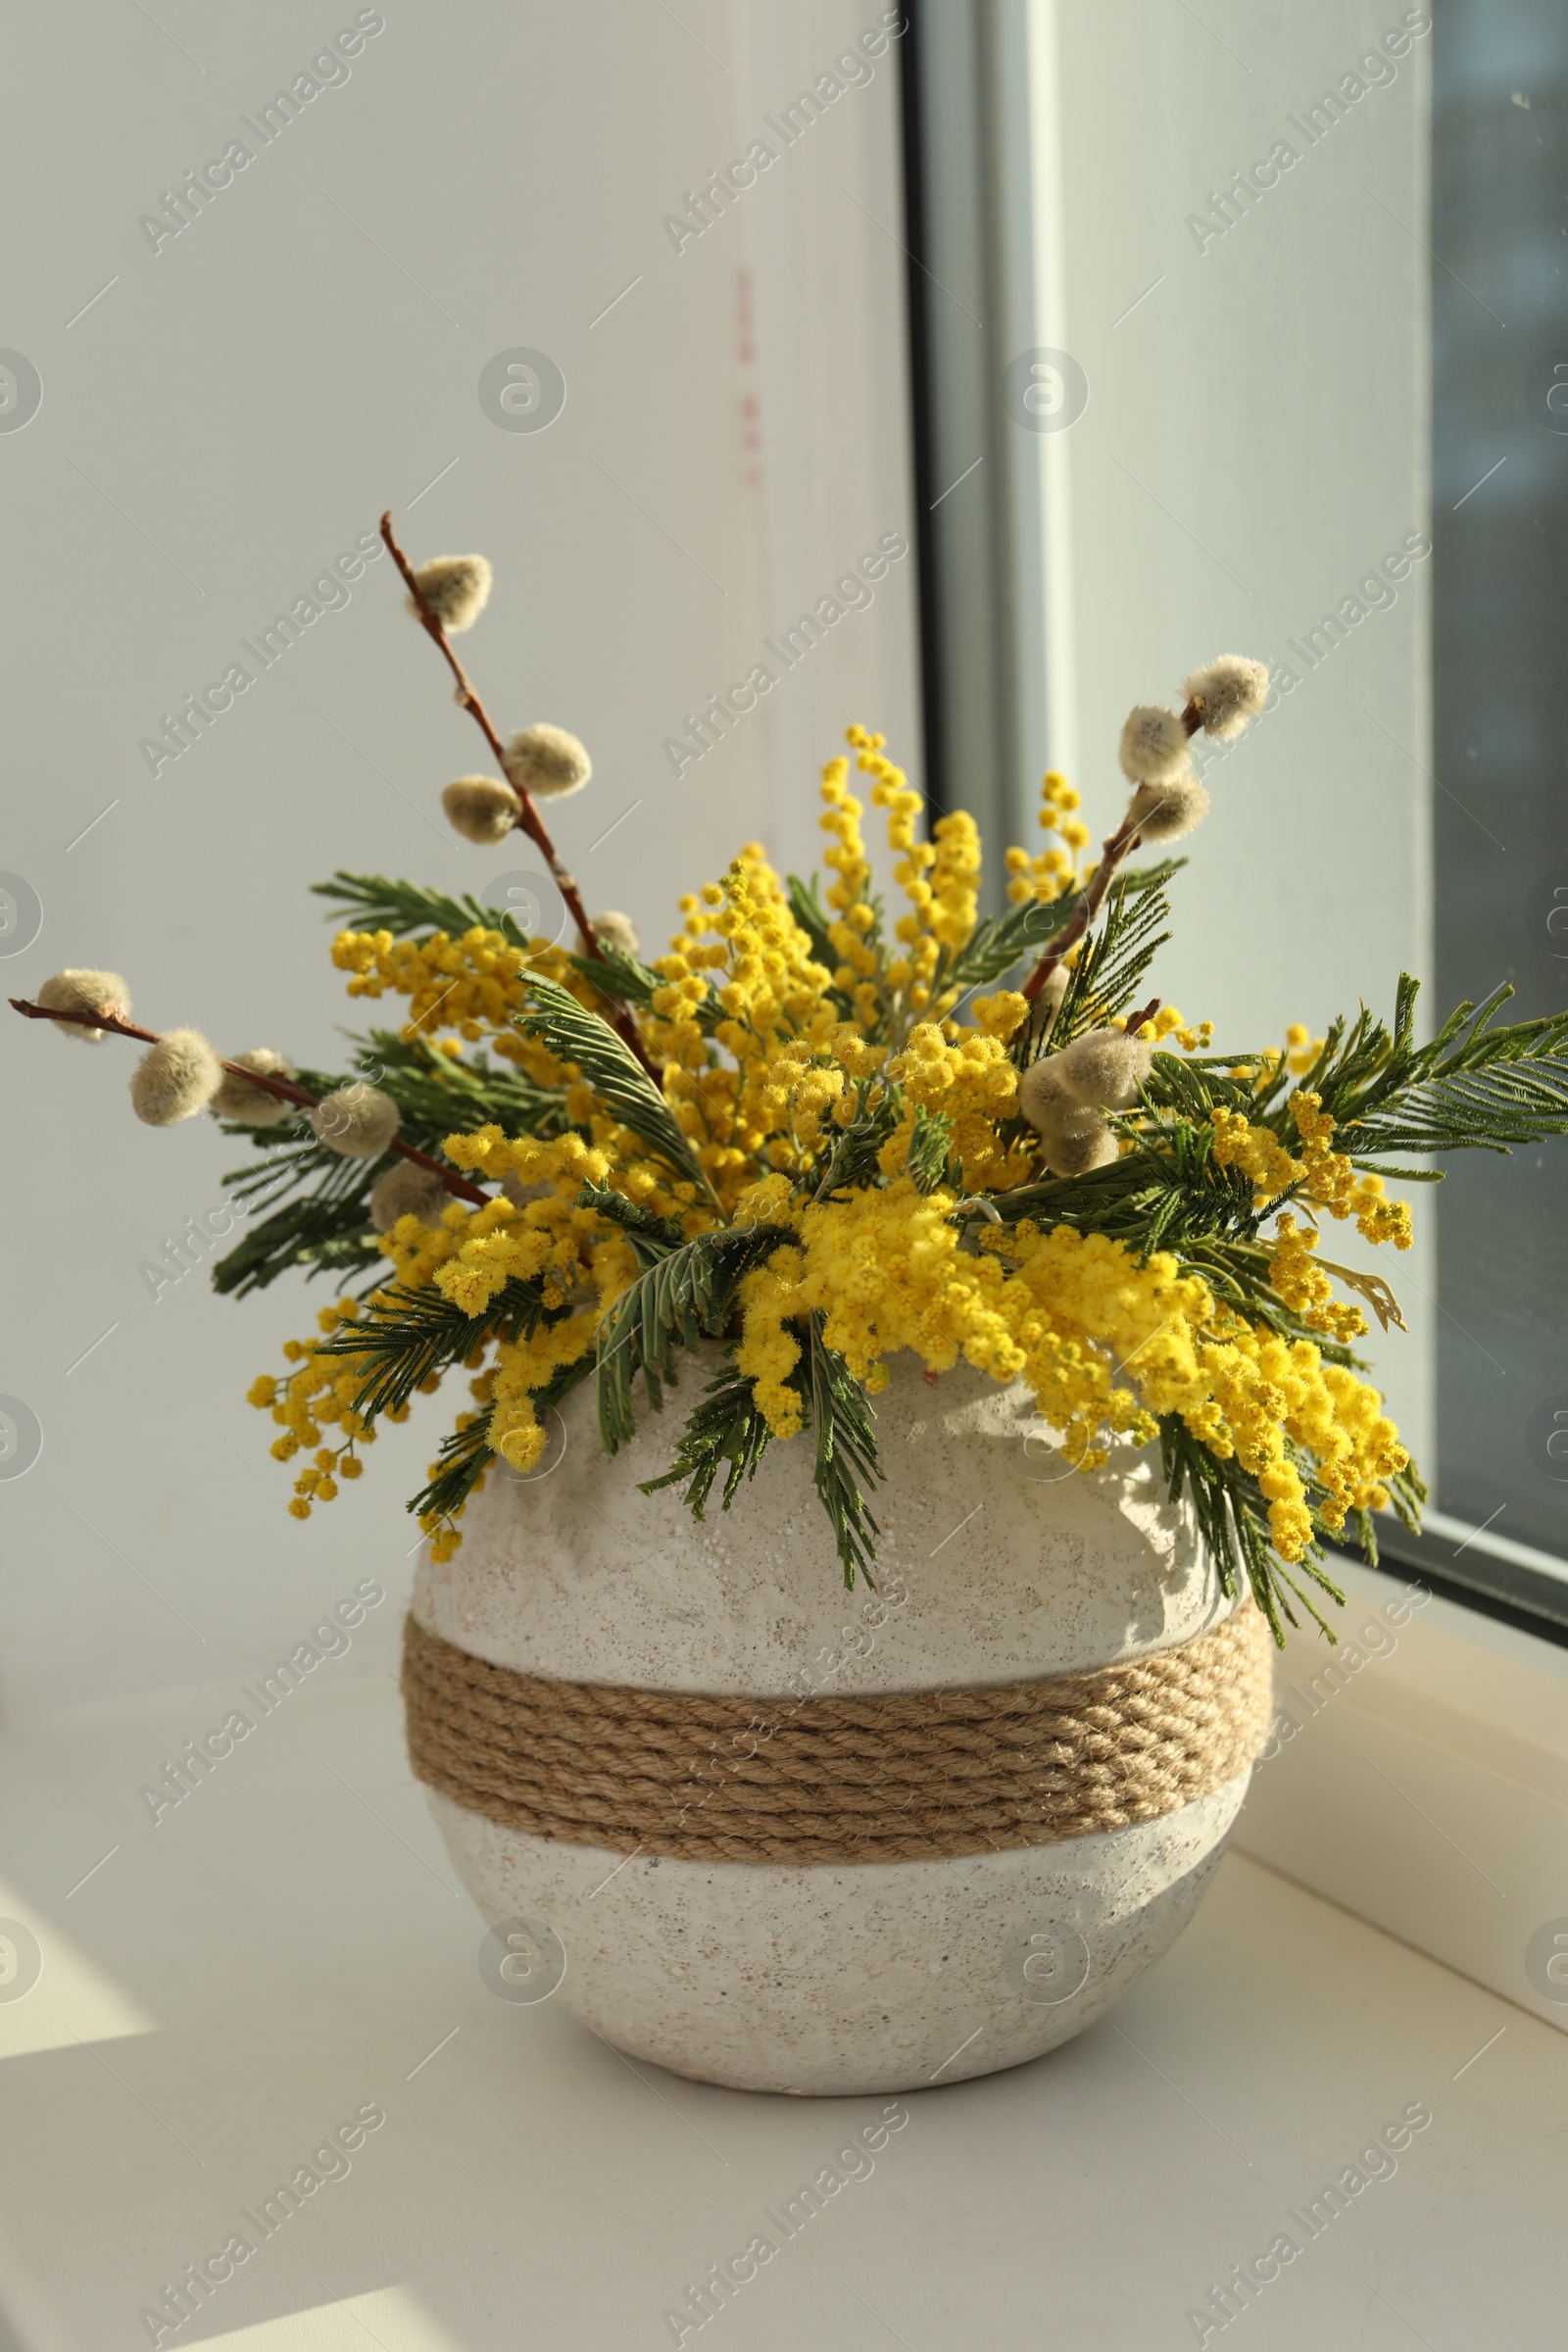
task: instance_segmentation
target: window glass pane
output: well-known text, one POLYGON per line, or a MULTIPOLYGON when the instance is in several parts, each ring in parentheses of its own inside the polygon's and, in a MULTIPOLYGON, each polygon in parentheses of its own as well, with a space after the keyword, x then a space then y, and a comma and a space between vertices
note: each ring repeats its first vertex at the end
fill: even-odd
MULTIPOLYGON (((1559 0, 1443 0, 1434 31, 1432 203, 1435 769, 1444 788, 1434 803, 1439 994, 1446 1003, 1511 981, 1519 1017, 1559 1011, 1568 1000, 1568 670, 1563 651, 1568 574, 1568 13, 1559 0)), ((1568 1552, 1568 1171, 1560 1145, 1499 1158, 1478 1153, 1457 1164, 1442 1191, 1437 1499, 1446 1514, 1554 1553, 1568 1552)))

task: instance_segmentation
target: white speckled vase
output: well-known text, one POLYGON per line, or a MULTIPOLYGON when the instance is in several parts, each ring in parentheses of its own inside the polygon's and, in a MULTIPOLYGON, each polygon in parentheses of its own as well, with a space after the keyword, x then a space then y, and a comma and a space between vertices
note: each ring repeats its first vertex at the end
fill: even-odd
MULTIPOLYGON (((772 1446, 730 1509, 695 1523, 674 1488, 644 1496, 638 1483, 665 1470, 694 1373, 663 1416, 644 1415, 636 1441, 612 1460, 599 1447, 591 1385, 573 1394, 541 1473, 493 1475, 465 1517, 465 1544, 445 1567, 421 1560, 412 1607, 421 1624, 478 1657, 536 1677, 772 1699, 811 1690, 871 1693, 1036 1681, 1138 1658, 1190 1641, 1232 1610, 1192 1522, 1160 1499, 1155 1465, 1127 1447, 1100 1474, 1066 1475, 1024 1396, 961 1366, 934 1386, 904 1356, 877 1404, 879 1450, 888 1481, 876 1495, 885 1614, 865 1591, 846 1592, 812 1482, 808 1438, 772 1446)), ((552 1930, 566 1957, 557 1997, 606 2039, 633 2056, 729 2086, 807 2094, 892 2092, 1002 2070, 1038 2056, 1092 2023, 1166 1950, 1193 1915, 1247 1790, 1246 1772, 1214 1792, 1149 1822, 1039 1845, 952 1858, 799 1868, 636 1856, 521 1834, 429 1791, 452 1861, 492 1927, 525 1918, 552 1930)))

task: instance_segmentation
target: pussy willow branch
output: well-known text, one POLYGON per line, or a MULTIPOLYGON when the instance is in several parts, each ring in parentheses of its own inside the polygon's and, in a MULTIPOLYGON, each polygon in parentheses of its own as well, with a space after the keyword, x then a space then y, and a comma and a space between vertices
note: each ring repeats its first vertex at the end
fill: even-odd
MULTIPOLYGON (((1097 915, 1117 870, 1139 842, 1139 833, 1127 818, 1104 843, 1102 858, 1071 917, 1043 956, 1021 992, 1033 1004, 1050 976, 1084 936, 1097 915)), ((1182 725, 1190 738, 1202 722, 1201 707, 1196 699, 1188 702, 1182 713, 1182 725)))
MULTIPOLYGON (((389 509, 380 518, 380 534, 409 590, 422 625, 446 661, 458 685, 458 700, 474 717, 504 776, 508 774, 502 742, 483 704, 450 643, 443 625, 431 611, 418 586, 416 574, 395 537, 389 509)), ((531 794, 508 776, 520 802, 514 829, 522 829, 546 859, 556 885, 575 924, 585 956, 602 961, 602 952, 573 876, 561 860, 531 794)), ((659 1083, 659 1074, 645 1047, 629 1009, 606 990, 610 1022, 649 1076, 659 1083)))
MULTIPOLYGON (((161 1043, 159 1034, 105 1011, 87 1012, 54 1010, 26 1000, 9 1000, 12 1008, 28 1019, 44 1019, 106 1031, 150 1045, 161 1043)), ((448 1191, 477 1206, 487 1206, 493 1197, 417 1148, 395 1139, 388 1149, 437 1176, 448 1191)), ((220 1057, 220 1065, 226 1073, 302 1108, 319 1107, 319 1099, 296 1084, 220 1057)))

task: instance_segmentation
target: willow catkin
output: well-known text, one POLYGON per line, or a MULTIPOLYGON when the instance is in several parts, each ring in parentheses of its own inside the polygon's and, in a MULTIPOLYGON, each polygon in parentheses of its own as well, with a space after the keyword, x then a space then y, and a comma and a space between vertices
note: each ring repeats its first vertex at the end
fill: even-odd
POLYGON ((394 1141, 401 1121, 397 1105, 390 1096, 363 1081, 355 1081, 329 1094, 309 1114, 310 1124, 323 1146, 346 1156, 368 1158, 379 1156, 394 1141))
POLYGON ((579 739, 564 729, 541 721, 515 734, 506 748, 503 763, 512 782, 537 800, 564 797, 582 788, 593 774, 590 757, 579 739))
POLYGON ((1060 1056, 1042 1055, 1022 1071, 1017 1081, 1017 1112, 1039 1130, 1067 1118, 1080 1107, 1077 1096, 1064 1084, 1058 1065, 1060 1056))
MULTIPOLYGON (((122 1020, 129 1020, 132 1003, 125 979, 118 973, 70 967, 42 982, 34 1001, 49 1010, 87 1013, 106 1013, 122 1020)), ((106 1033, 103 1029, 63 1021, 57 1025, 59 1034, 87 1043, 100 1043, 106 1033)))
POLYGON ((458 778, 442 790, 442 806, 449 822, 461 835, 481 846, 496 846, 515 827, 521 808, 515 790, 503 780, 480 774, 458 778))
POLYGON ((629 958, 637 958, 640 948, 639 935, 631 921, 624 913, 611 909, 591 917, 593 930, 600 945, 629 958))
POLYGON ((1124 722, 1119 745, 1119 761, 1128 780, 1134 783, 1166 781, 1183 771, 1189 765, 1189 743, 1180 712, 1165 706, 1148 705, 1133 708, 1124 722))
POLYGON ((194 1029, 176 1029, 166 1033, 140 1059, 128 1085, 135 1113, 146 1124, 163 1127, 193 1117, 209 1105, 224 1077, 219 1058, 207 1039, 194 1029))
POLYGON ((1230 654, 1190 674, 1182 689, 1188 700, 1198 706, 1204 733, 1222 740, 1232 739, 1241 733, 1249 721, 1262 710, 1268 692, 1269 672, 1265 662, 1230 654))
POLYGON ((1041 1136, 1042 1153, 1051 1172, 1061 1178, 1077 1177, 1108 1163, 1118 1155, 1117 1142, 1101 1109, 1085 1100, 1067 1083, 1062 1070, 1065 1054, 1042 1055, 1020 1075, 1017 1091, 1017 1108, 1041 1136))
POLYGON ((1087 1110, 1042 1131, 1042 1153, 1051 1172, 1059 1178, 1072 1179, 1112 1163, 1120 1154, 1115 1135, 1099 1111, 1087 1110))
MULTIPOLYGON (((494 577, 489 563, 481 555, 437 557, 418 569, 413 575, 427 608, 449 635, 466 631, 477 619, 487 601, 494 577)), ((410 612, 418 614, 418 605, 412 596, 407 601, 410 612)))
POLYGON ((1108 1027, 1081 1034, 1051 1060, 1058 1084, 1080 1102, 1117 1110, 1131 1108, 1151 1072, 1152 1049, 1148 1042, 1108 1027))
POLYGON ((390 1234, 402 1216, 413 1215, 421 1225, 435 1226, 452 1196, 435 1172, 400 1156, 378 1177, 369 1197, 370 1221, 377 1235, 390 1234))
MULTIPOLYGON (((224 1072, 209 1105, 215 1116, 254 1127, 271 1125, 293 1116, 299 1106, 230 1072, 224 1072)), ((259 1048, 229 1058, 242 1067, 265 1075, 292 1081, 295 1074, 291 1062, 270 1049, 259 1048)))
POLYGON ((1141 783, 1130 801, 1127 816, 1147 846, 1159 846, 1180 839, 1195 829, 1208 811, 1210 801, 1207 791, 1191 772, 1158 784, 1141 783))

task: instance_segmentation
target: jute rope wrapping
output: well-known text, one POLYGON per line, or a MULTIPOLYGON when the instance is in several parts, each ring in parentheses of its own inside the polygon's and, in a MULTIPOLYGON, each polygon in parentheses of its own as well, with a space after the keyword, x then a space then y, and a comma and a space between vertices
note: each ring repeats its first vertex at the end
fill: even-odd
POLYGON ((403 1672, 411 1763, 416 1776, 463 1806, 510 1828, 559 1841, 691 1860, 806 1866, 942 1858, 1045 1843, 1155 1818, 1224 1786, 1260 1752, 1270 1716, 1272 1640, 1250 1602, 1216 1629, 1145 1659, 1045 1682, 894 1694, 758 1700, 540 1679, 484 1661, 408 1618, 403 1672))

